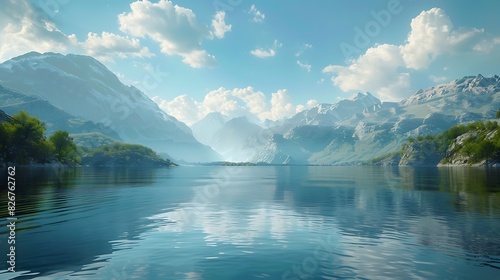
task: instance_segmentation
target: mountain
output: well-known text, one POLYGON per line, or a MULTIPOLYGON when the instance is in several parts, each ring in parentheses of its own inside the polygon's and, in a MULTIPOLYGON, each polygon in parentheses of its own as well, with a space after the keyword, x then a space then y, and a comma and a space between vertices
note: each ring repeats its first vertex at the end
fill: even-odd
POLYGON ((355 118, 361 118, 367 115, 386 111, 391 109, 395 110, 397 103, 389 102, 382 102, 371 94, 367 92, 363 93, 360 92, 347 99, 342 100, 337 103, 333 104, 322 103, 317 105, 310 109, 298 113, 289 119, 282 121, 282 123, 274 127, 273 131, 277 132, 284 133, 293 128, 302 125, 307 125, 330 126, 355 118))
POLYGON ((400 105, 407 106, 433 103, 432 109, 442 109, 447 105, 460 106, 456 109, 462 109, 466 110, 472 106, 477 111, 477 104, 485 105, 485 102, 492 97, 488 93, 500 91, 500 77, 496 75, 489 78, 483 76, 480 74, 476 76, 468 76, 458 79, 446 84, 439 85, 425 89, 421 89, 411 96, 400 102, 400 105))
POLYGON ((129 143, 135 143, 147 146, 157 151, 170 154, 175 160, 191 162, 203 162, 219 160, 220 156, 209 147, 201 144, 195 139, 188 127, 163 111, 149 98, 135 87, 122 84, 116 76, 102 64, 92 57, 72 54, 64 55, 53 53, 41 53, 31 52, 0 64, 0 83, 4 86, 42 100, 46 101, 52 105, 77 117, 103 124, 117 132, 121 139, 129 143))
POLYGON ((223 125, 223 127, 214 133, 210 145, 213 149, 223 156, 224 159, 228 161, 238 162, 249 161, 255 156, 257 149, 265 144, 269 136, 264 132, 263 128, 251 122, 245 117, 238 117, 230 120, 223 125))
POLYGON ((258 162, 262 162, 272 164, 291 164, 302 163, 307 162, 307 159, 310 154, 307 150, 303 149, 299 144, 283 137, 284 136, 279 134, 275 134, 270 137, 268 142, 262 149, 254 158, 253 161, 258 162))
POLYGON ((437 134, 457 124, 493 118, 500 105, 500 78, 496 75, 489 78, 480 75, 464 77, 448 83, 420 90, 398 103, 392 102, 382 102, 368 93, 360 93, 334 104, 320 104, 308 110, 303 111, 273 127, 269 128, 274 134, 252 160, 270 163, 274 163, 286 161, 298 164, 357 164, 381 156, 399 151, 408 138, 420 135, 437 134))
POLYGON ((202 143, 208 145, 221 155, 224 161, 239 162, 246 162, 251 161, 255 158, 258 151, 263 148, 268 139, 273 133, 250 121, 244 116, 238 117, 228 120, 228 117, 218 112, 213 112, 208 114, 202 119, 191 126, 194 136, 202 143))
POLYGON ((210 145, 212 141, 214 134, 222 128, 227 121, 228 117, 218 112, 212 112, 207 114, 204 118, 195 123, 190 127, 195 138, 201 143, 206 145, 210 145))
POLYGON ((23 110, 27 111, 29 114, 38 118, 46 125, 46 134, 50 135, 58 130, 63 130, 73 134, 84 133, 99 133, 115 139, 116 140, 121 140, 118 133, 101 123, 96 123, 80 118, 74 116, 52 105, 48 102, 33 96, 28 96, 24 94, 7 89, 0 85, 0 108, 10 115, 14 115, 23 110))
POLYGON ((79 147, 86 149, 95 149, 102 146, 109 145, 117 143, 121 143, 120 142, 113 138, 107 136, 100 133, 94 133, 96 132, 92 133, 88 133, 70 134, 70 138, 71 136, 73 138, 73 142, 79 147))
POLYGON ((428 114, 437 112, 455 117, 461 122, 473 121, 484 118, 489 118, 493 117, 500 103, 500 96, 496 93, 500 92, 500 77, 496 75, 489 78, 483 76, 480 74, 476 76, 467 76, 448 83, 439 85, 425 89, 421 89, 408 98, 401 101, 399 105, 405 109, 407 114, 416 117, 422 117, 428 114))
POLYGON ((0 123, 5 121, 9 121, 11 117, 6 113, 4 111, 0 110, 0 123))

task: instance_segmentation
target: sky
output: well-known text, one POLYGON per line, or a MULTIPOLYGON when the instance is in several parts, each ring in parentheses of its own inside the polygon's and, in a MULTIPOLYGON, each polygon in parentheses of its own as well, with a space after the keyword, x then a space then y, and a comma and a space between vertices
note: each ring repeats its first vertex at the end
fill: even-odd
POLYGON ((486 1, 442 0, 435 1, 399 0, 274 1, 212 0, 204 1, 182 0, 121 1, 103 0, 0 0, 0 62, 30 51, 68 53, 90 55, 102 62, 126 84, 136 86, 168 113, 189 125, 215 111, 234 117, 244 115, 256 120, 278 120, 321 103, 334 103, 355 93, 368 91, 383 101, 399 101, 420 89, 466 76, 481 74, 488 77, 499 73, 498 66, 500 59, 500 1, 486 1))

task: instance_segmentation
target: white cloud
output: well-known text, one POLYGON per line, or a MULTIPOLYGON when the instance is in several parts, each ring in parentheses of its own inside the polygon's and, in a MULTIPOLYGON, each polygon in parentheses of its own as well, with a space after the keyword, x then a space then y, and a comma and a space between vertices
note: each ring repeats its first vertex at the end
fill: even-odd
POLYGON ((188 55, 182 56, 184 57, 182 61, 187 64, 194 68, 196 68, 211 67, 216 65, 215 57, 204 50, 193 50, 188 55))
POLYGON ((332 83, 344 91, 369 91, 384 100, 399 100, 409 93, 411 83, 410 70, 419 70, 427 68, 435 58, 443 54, 458 55, 466 52, 481 51, 485 52, 492 50, 487 47, 493 45, 496 39, 487 39, 482 29, 466 28, 455 29, 450 19, 442 9, 434 8, 427 11, 423 11, 411 21, 411 30, 404 45, 392 45, 388 44, 376 45, 370 48, 356 59, 350 60, 347 66, 331 65, 324 68, 323 72, 333 74, 332 83))
POLYGON ((448 79, 446 77, 442 77, 433 75, 430 75, 429 78, 430 79, 435 83, 437 84, 446 82, 448 79))
POLYGON ((500 45, 500 37, 495 37, 497 38, 489 39, 485 39, 478 43, 473 47, 474 51, 482 52, 486 53, 490 52, 498 45, 500 45))
POLYGON ((360 57, 347 66, 341 66, 335 65, 324 68, 322 72, 329 73, 333 73, 332 82, 337 86, 344 91, 353 91, 362 89, 368 91, 373 92, 386 99, 393 100, 404 96, 410 85, 409 74, 405 73, 399 73, 398 69, 403 63, 399 47, 392 45, 384 44, 368 49, 365 54, 360 57))
POLYGON ((296 54, 295 52, 295 56, 298 57, 305 51, 308 49, 312 49, 312 45, 310 44, 304 44, 296 54))
POLYGON ((308 71, 306 72, 310 72, 311 71, 311 67, 312 67, 310 64, 304 63, 299 60, 296 61, 296 62, 302 69, 308 71))
POLYGON ((74 35, 70 36, 66 36, 51 23, 34 9, 28 1, 14 1, 4 1, 0 10, 0 60, 2 61, 27 52, 31 51, 48 52, 46 51, 61 52, 67 52, 72 45, 76 44, 76 39, 74 35))
POLYGON ((0 14, 0 62, 30 51, 45 52, 52 52, 85 54, 93 56, 104 61, 111 61, 116 58, 135 57, 150 57, 152 54, 147 47, 142 47, 137 39, 133 39, 117 35, 112 33, 104 32, 100 35, 93 33, 88 33, 86 41, 79 41, 77 37, 73 34, 67 35, 60 31, 54 23, 45 15, 36 9, 27 1, 4 1, 0 14))
POLYGON ((275 40, 273 46, 273 47, 266 49, 262 48, 258 48, 251 51, 249 52, 253 55, 259 58, 275 57, 277 48, 283 47, 282 46, 282 44, 277 40, 275 40))
POLYGON ((252 50, 250 53, 255 56, 260 58, 264 58, 271 57, 275 56, 276 52, 274 49, 270 49, 266 50, 262 48, 257 48, 259 49, 252 50))
POLYGON ((214 33, 217 38, 224 38, 225 33, 231 31, 232 27, 232 25, 227 25, 225 22, 225 12, 221 11, 220 11, 215 14, 213 21, 212 19, 212 26, 214 30, 214 33))
POLYGON ((232 92, 223 88, 221 88, 212 91, 207 94, 202 102, 202 111, 209 112, 221 112, 222 114, 230 116, 236 114, 241 114, 243 110, 242 104, 238 98, 233 98, 232 92))
POLYGON ((151 57, 155 55, 146 47, 141 47, 139 40, 121 36, 112 33, 102 32, 101 36, 95 33, 89 33, 86 40, 83 44, 83 48, 85 49, 87 54, 101 60, 106 61, 112 60, 116 57, 120 58, 133 57, 151 57))
POLYGON ((267 110, 266 99, 265 94, 259 91, 255 92, 252 87, 248 87, 243 89, 233 89, 232 95, 241 99, 245 103, 248 110, 251 114, 258 116, 267 110))
POLYGON ((454 30, 453 25, 450 19, 447 15, 444 10, 437 8, 432 8, 431 10, 422 12, 411 21, 411 31, 407 39, 406 45, 401 46, 402 54, 406 67, 413 69, 419 69, 426 68, 432 61, 436 57, 444 53, 452 53, 472 49, 471 42, 478 41, 478 35, 484 32, 484 30, 476 29, 460 29, 454 30))
POLYGON ((281 89, 276 92, 272 93, 270 109, 266 112, 261 113, 258 117, 262 120, 268 119, 271 120, 278 120, 287 117, 293 116, 296 112, 296 108, 291 104, 289 96, 286 89, 281 89))
POLYGON ((306 104, 307 105, 304 105, 300 104, 296 106, 296 112, 299 112, 307 109, 311 109, 311 108, 316 106, 319 103, 315 100, 308 100, 306 104))
POLYGON ((223 88, 211 91, 200 101, 195 100, 187 95, 178 96, 169 101, 156 97, 152 98, 165 112, 190 125, 201 119, 207 114, 211 112, 219 112, 230 117, 235 117, 244 116, 257 121, 263 121, 267 119, 276 120, 292 116, 296 113, 302 110, 313 107, 318 103, 314 100, 309 100, 306 105, 299 105, 295 106, 291 103, 289 95, 286 89, 281 89, 276 92, 271 94, 271 100, 267 99, 264 93, 257 91, 252 87, 238 88, 230 90, 223 88))
POLYGON ((222 38, 231 27, 225 24, 224 19, 225 14, 220 12, 215 15, 214 20, 214 33, 212 32, 208 26, 198 23, 196 16, 192 10, 176 5, 169 1, 165 0, 161 0, 156 3, 145 1, 136 1, 130 5, 131 12, 120 14, 118 17, 121 31, 140 38, 148 37, 160 44, 161 52, 168 55, 178 55, 182 57, 184 62, 194 68, 209 67, 216 65, 215 57, 201 48, 202 39, 212 39, 214 35, 218 38, 222 38))
POLYGON ((311 108, 319 104, 318 103, 316 100, 308 100, 307 103, 307 108, 311 108))
POLYGON ((176 97, 170 101, 163 100, 156 96, 151 99, 158 104, 158 106, 169 114, 184 122, 189 124, 201 119, 204 115, 201 104, 189 96, 187 95, 181 95, 176 97))
POLYGON ((261 13, 260 11, 256 9, 255 5, 252 4, 252 5, 250 9, 249 13, 253 16, 252 21, 256 23, 263 23, 265 18, 265 14, 261 13))

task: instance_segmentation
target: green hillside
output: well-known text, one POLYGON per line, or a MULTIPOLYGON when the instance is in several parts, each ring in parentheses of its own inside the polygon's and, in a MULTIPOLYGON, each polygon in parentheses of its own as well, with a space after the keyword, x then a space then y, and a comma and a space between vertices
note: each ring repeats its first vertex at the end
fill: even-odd
POLYGON ((114 144, 106 145, 99 147, 83 157, 82 164, 96 166, 167 166, 176 165, 168 160, 163 159, 155 153, 152 149, 137 144, 115 143, 114 144))
POLYGON ((487 121, 485 122, 476 122, 465 125, 458 125, 453 127, 441 134, 435 135, 419 136, 415 138, 411 138, 403 146, 401 153, 401 160, 398 165, 434 165, 438 164, 463 165, 488 165, 500 162, 500 129, 498 121, 487 121))

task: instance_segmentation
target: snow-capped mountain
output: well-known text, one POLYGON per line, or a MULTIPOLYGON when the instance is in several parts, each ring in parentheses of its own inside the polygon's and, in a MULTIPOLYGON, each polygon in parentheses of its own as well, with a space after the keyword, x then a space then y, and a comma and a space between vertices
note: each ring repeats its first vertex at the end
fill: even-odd
POLYGON ((196 124, 200 139, 207 137, 204 141, 222 155, 225 160, 263 162, 278 164, 352 164, 372 159, 398 150, 408 137, 413 136, 440 133, 456 124, 492 118, 500 106, 500 79, 497 75, 489 78, 480 75, 458 79, 446 84, 438 85, 417 91, 412 96, 399 102, 382 102, 370 93, 359 93, 333 104, 319 104, 312 108, 298 113, 291 118, 271 123, 269 127, 253 129, 248 120, 238 119, 226 123, 219 114, 213 114, 196 124))
POLYGON ((397 103, 383 103, 378 99, 368 92, 362 93, 360 92, 347 99, 342 100, 337 103, 333 104, 322 103, 317 105, 310 109, 298 113, 289 119, 283 121, 279 128, 275 131, 283 133, 297 126, 304 125, 309 125, 330 126, 338 124, 354 117, 366 115, 375 112, 388 108, 394 107, 397 103))
POLYGON ((450 98, 446 101, 463 101, 468 102, 473 101, 470 99, 481 99, 489 97, 488 93, 500 91, 500 76, 494 75, 493 77, 487 78, 480 74, 476 76, 468 76, 458 79, 446 84, 439 85, 425 89, 421 89, 411 96, 399 102, 402 106, 406 106, 429 103, 430 102, 445 98, 450 98))
POLYGON ((493 118, 496 111, 500 109, 500 77, 495 76, 488 78, 479 75, 466 77, 444 84, 420 90, 408 98, 398 103, 381 102, 369 93, 360 93, 334 104, 320 104, 313 108, 299 113, 270 130, 277 134, 273 136, 253 160, 274 163, 317 164, 349 164, 361 162, 399 150, 402 144, 410 136, 440 133, 456 124, 493 118))
POLYGON ((218 160, 219 156, 210 148, 199 143, 193 136, 190 129, 184 123, 180 122, 160 109, 157 104, 135 87, 122 84, 117 77, 100 62, 89 56, 31 52, 0 64, 0 84, 6 87, 43 100, 75 116, 106 125, 118 133, 125 142, 142 144, 150 147, 159 152, 169 153, 175 160, 184 160, 190 162, 201 162, 218 160))
POLYGON ((446 83, 425 89, 421 89, 408 98, 400 102, 401 106, 407 108, 407 111, 421 115, 437 112, 456 116, 468 118, 470 114, 479 114, 485 117, 493 117, 498 108, 500 101, 500 96, 494 93, 500 92, 500 77, 496 75, 488 79, 480 74, 476 76, 469 76, 446 83))

